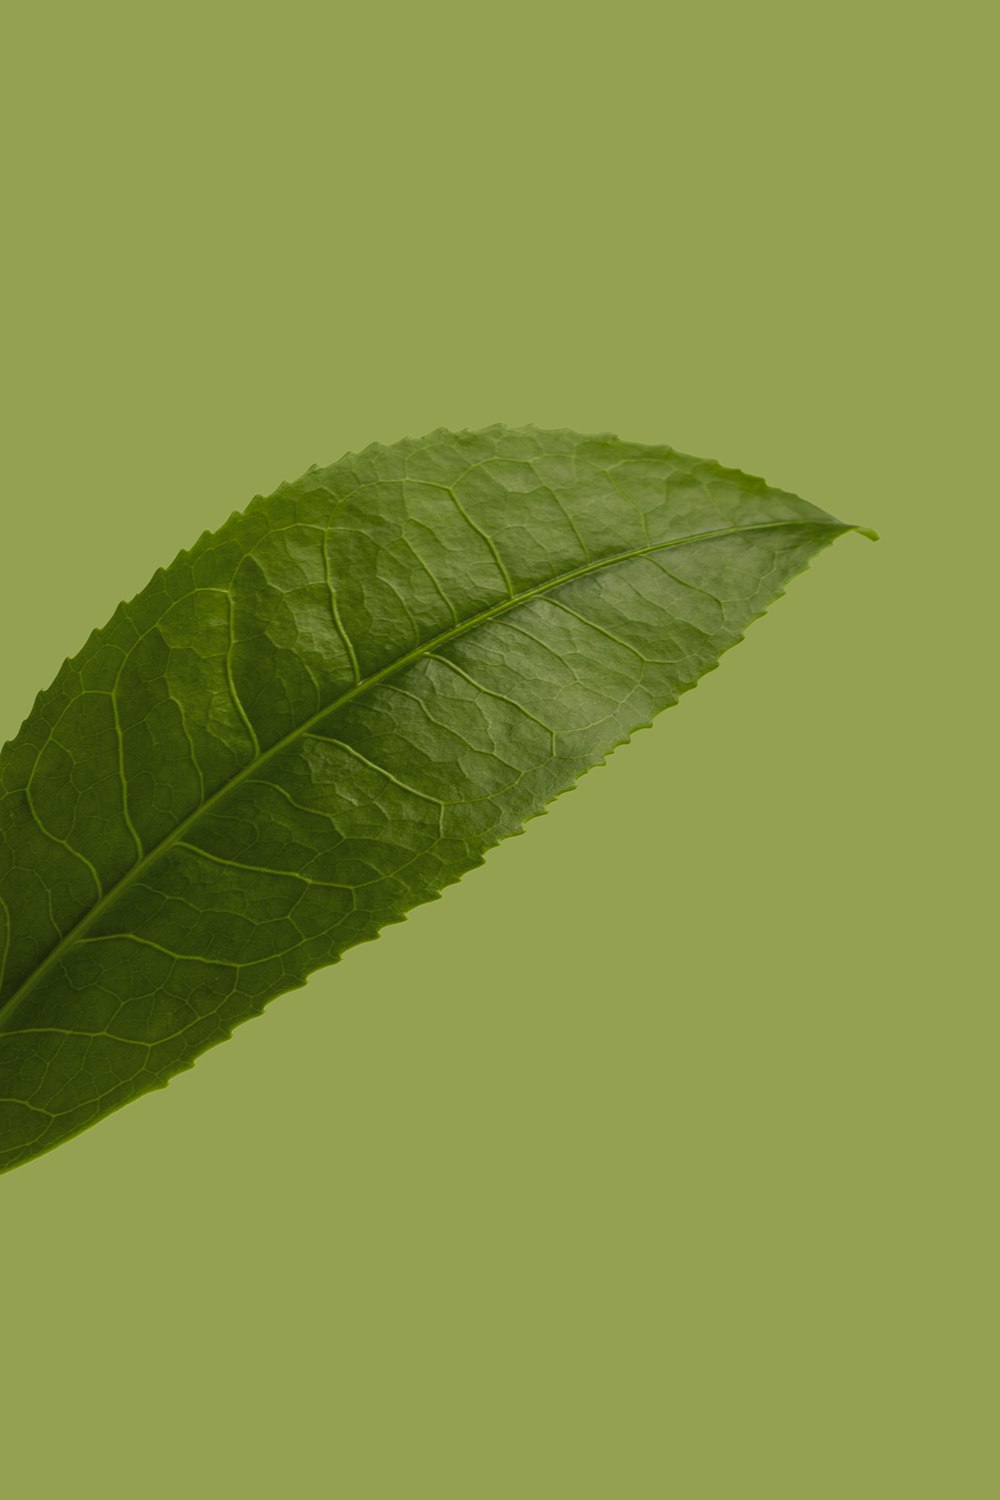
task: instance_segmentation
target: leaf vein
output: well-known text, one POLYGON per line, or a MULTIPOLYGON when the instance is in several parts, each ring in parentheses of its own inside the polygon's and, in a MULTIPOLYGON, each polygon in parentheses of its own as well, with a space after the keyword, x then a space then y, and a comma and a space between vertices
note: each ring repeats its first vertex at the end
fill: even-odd
MULTIPOLYGON (((129 883, 133 877, 181 840, 188 829, 240 784, 260 780, 264 785, 276 786, 264 778, 251 777, 263 763, 281 754, 314 726, 363 693, 405 669, 427 653, 531 600, 549 595, 553 589, 594 572, 675 547, 741 534, 808 526, 815 530, 844 531, 842 523, 799 518, 729 526, 620 552, 547 579, 484 608, 455 627, 444 630, 435 637, 419 643, 351 687, 269 747, 218 786, 206 800, 184 817, 160 843, 152 847, 56 944, 0 1008, 0 1030, 15 1013, 28 995, 61 960, 69 948, 86 934, 129 883)), ((329 817, 312 807, 302 810, 329 817)), ((288 796, 279 785, 275 789, 288 796)))

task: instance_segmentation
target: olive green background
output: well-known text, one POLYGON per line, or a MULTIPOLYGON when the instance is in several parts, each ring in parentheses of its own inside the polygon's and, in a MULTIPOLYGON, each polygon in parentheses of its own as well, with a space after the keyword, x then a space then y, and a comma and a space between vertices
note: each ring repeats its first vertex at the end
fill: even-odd
POLYGON ((9 737, 62 660, 161 564, 258 492, 372 440, 500 421, 615 431, 737 465, 883 534, 839 540, 698 690, 438 901, 309 982, 161 1092, 0 1181, 0 1471, 17 1500, 76 1495, 473 1500, 867 1500, 997 1494, 996 965, 984 934, 995 913, 996 835, 986 789, 990 663, 995 337, 988 223, 991 72, 983 6, 563 5, 466 6, 61 5, 8 9, 3 25, 2 448, 0 455, 0 738, 9 737))

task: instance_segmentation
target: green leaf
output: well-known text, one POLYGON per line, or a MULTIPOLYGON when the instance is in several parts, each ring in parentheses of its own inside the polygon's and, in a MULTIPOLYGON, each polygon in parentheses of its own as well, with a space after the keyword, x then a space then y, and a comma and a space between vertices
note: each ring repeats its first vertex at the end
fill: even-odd
POLYGON ((174 1075, 278 995, 442 891, 714 666, 817 552, 852 527, 761 480, 662 448, 560 431, 495 427, 373 447, 282 486, 185 551, 67 662, 0 758, 0 1170, 32 1158, 174 1075))

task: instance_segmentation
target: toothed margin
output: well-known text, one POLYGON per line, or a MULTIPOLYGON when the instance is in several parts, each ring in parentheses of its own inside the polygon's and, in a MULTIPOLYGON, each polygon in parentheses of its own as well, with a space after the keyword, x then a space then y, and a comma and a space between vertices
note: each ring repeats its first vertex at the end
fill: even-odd
MULTIPOLYGON (((788 575, 786 583, 763 609, 750 617, 743 630, 696 679, 679 685, 674 701, 632 729, 580 772, 571 784, 561 789, 516 827, 500 835, 487 850, 450 878, 445 878, 438 889, 410 903, 407 907, 387 916, 375 931, 354 941, 330 959, 308 968, 285 984, 282 990, 250 1009, 250 1013, 223 1030, 174 1069, 170 1076, 128 1093, 120 1102, 110 1106, 98 1106, 92 1118, 38 1150, 29 1145, 14 1149, 11 1160, 1 1160, 12 1153, 0 1152, 0 1175, 25 1161, 39 1158, 83 1133, 91 1124, 114 1113, 147 1094, 164 1089, 176 1078, 190 1071, 204 1054, 231 1037, 239 1027, 262 1015, 272 1002, 305 987, 312 973, 334 967, 353 948, 378 939, 386 928, 404 923, 413 911, 441 898, 448 889, 485 864, 490 853, 510 838, 522 835, 531 821, 547 813, 555 802, 577 788, 588 772, 607 763, 611 756, 640 733, 721 665, 722 658, 745 640, 748 629, 787 593, 787 585, 809 568, 813 559, 839 536, 854 530, 875 541, 879 535, 869 528, 842 522, 791 492, 776 489, 760 477, 723 466, 716 461, 695 458, 666 446, 623 442, 614 434, 579 434, 570 429, 542 429, 531 424, 516 429, 498 423, 487 428, 454 432, 440 427, 421 439, 407 437, 392 445, 370 443, 360 454, 350 453, 324 469, 312 464, 295 484, 310 475, 321 476, 346 467, 365 456, 397 449, 409 443, 427 448, 434 439, 473 438, 499 438, 505 434, 529 433, 543 439, 562 438, 577 446, 582 443, 615 443, 631 451, 623 457, 645 456, 676 459, 690 468, 693 478, 708 470, 709 474, 753 491, 761 491, 806 505, 815 515, 802 517, 802 524, 821 524, 819 517, 830 523, 830 535, 804 563, 788 575)), ((180 561, 191 559, 229 525, 240 520, 290 487, 290 482, 284 481, 268 496, 255 496, 244 511, 234 511, 215 532, 205 530, 192 547, 180 550, 168 568, 159 567, 144 588, 117 608, 128 610, 180 561)), ((73 668, 76 658, 66 658, 51 687, 41 691, 21 728, 58 688, 63 671, 73 668)), ((108 624, 92 631, 77 657, 108 628, 108 624)), ((12 743, 0 748, 0 768, 5 754, 12 743)), ((115 893, 124 882, 119 881, 107 894, 115 893)), ((402 661, 393 665, 392 672, 404 665, 402 661)), ((606 565, 613 565, 616 559, 609 557, 606 565)))

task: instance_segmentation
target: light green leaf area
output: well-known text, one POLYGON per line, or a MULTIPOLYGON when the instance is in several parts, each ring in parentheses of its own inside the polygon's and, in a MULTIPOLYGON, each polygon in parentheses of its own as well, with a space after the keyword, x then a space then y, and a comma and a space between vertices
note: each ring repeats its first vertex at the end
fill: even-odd
POLYGON ((760 480, 670 450, 562 431, 492 428, 374 446, 257 499, 155 576, 59 673, 0 757, 0 1170, 30 1159, 168 1079, 276 997, 443 890, 711 669, 813 556, 851 526, 760 480))

